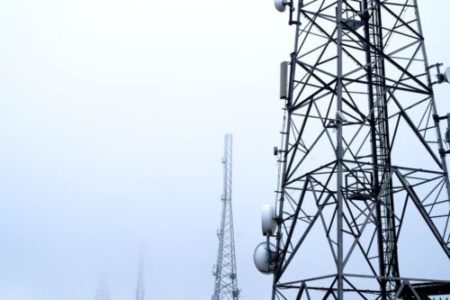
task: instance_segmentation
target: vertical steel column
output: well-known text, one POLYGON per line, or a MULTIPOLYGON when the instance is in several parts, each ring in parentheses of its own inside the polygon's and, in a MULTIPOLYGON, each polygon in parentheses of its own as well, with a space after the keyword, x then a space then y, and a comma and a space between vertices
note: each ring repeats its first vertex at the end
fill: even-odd
POLYGON ((337 84, 336 88, 337 102, 337 115, 336 113, 337 127, 336 137, 337 139, 337 151, 336 155, 337 167, 337 215, 337 244, 338 249, 337 260, 337 282, 338 288, 337 293, 340 300, 344 299, 343 289, 344 279, 344 259, 343 248, 344 244, 343 227, 343 200, 344 202, 343 193, 343 147, 342 104, 342 82, 343 68, 342 45, 343 36, 342 19, 342 4, 343 0, 338 0, 336 15, 337 39, 337 79, 336 77, 337 84))

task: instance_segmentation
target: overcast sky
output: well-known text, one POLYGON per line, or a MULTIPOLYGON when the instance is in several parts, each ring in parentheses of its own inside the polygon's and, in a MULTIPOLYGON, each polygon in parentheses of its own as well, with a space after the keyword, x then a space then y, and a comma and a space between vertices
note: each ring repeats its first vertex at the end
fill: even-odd
MULTIPOLYGON (((145 282, 148 299, 200 300, 210 299, 213 289, 212 267, 216 260, 217 244, 216 232, 221 208, 223 135, 228 131, 234 134, 234 186, 233 193, 239 286, 242 290, 242 299, 260 300, 269 298, 271 278, 259 274, 253 266, 252 256, 255 245, 263 239, 260 233, 260 205, 274 200, 277 168, 271 148, 278 144, 281 125, 281 102, 277 100, 279 62, 287 59, 292 49, 293 35, 287 24, 287 16, 276 12, 271 1, 205 0, 188 1, 176 0, 16 0, 0 2, 0 300, 75 300, 94 299, 100 274, 106 274, 110 284, 111 300, 134 299, 139 245, 145 243, 145 282)), ((443 62, 450 67, 449 17, 450 5, 447 0, 420 1, 430 63, 443 62)), ((450 85, 437 87, 437 102, 441 113, 450 112, 450 85)))

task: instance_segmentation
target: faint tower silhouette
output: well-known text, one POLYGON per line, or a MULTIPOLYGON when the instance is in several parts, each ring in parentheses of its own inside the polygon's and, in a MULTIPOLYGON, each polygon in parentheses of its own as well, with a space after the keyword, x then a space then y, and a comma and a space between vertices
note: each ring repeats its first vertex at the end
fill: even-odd
POLYGON ((137 286, 136 291, 136 300, 144 300, 145 293, 144 282, 144 246, 141 246, 139 257, 138 278, 137 286))
POLYGON ((109 286, 105 275, 102 275, 99 280, 97 291, 96 293, 95 300, 108 300, 110 299, 109 294, 109 286))

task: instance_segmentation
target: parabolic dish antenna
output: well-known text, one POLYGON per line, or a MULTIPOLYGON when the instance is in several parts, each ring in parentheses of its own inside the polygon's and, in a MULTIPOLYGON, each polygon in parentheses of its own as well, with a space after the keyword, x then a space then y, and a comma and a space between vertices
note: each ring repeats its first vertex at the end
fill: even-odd
POLYGON ((268 242, 261 242, 256 248, 254 254, 254 263, 256 267, 261 273, 265 274, 269 274, 273 272, 274 270, 273 265, 271 261, 272 256, 275 251, 275 246, 272 244, 268 242))
POLYGON ((286 6, 284 2, 284 0, 274 0, 274 4, 276 9, 280 12, 284 12, 286 8, 286 6))

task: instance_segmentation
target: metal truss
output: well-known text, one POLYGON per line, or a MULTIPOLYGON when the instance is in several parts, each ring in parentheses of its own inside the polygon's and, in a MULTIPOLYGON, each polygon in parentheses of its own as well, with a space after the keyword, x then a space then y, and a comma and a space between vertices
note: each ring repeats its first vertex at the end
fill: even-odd
POLYGON ((215 279, 214 293, 212 297, 213 300, 235 300, 239 299, 239 291, 237 283, 235 247, 232 208, 232 134, 225 134, 225 145, 223 162, 224 172, 224 189, 222 197, 223 208, 222 206, 221 226, 218 232, 219 243, 217 259, 217 264, 215 265, 213 274, 215 279))
MULTIPOLYGON (((433 295, 450 295, 450 281, 401 277, 400 241, 408 215, 416 214, 434 237, 437 245, 450 260, 450 206, 449 183, 445 158, 446 152, 439 123, 443 118, 438 116, 416 0, 291 0, 289 4, 290 25, 295 26, 295 44, 289 65, 288 93, 285 98, 285 120, 279 157, 281 172, 277 201, 278 229, 276 236, 276 268, 274 272, 272 299, 428 299, 433 295)), ((413 251, 416 240, 409 243, 413 251)))

